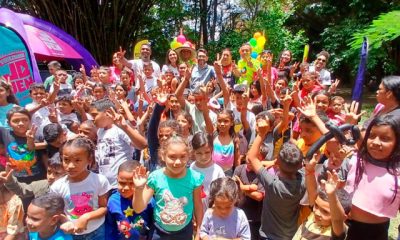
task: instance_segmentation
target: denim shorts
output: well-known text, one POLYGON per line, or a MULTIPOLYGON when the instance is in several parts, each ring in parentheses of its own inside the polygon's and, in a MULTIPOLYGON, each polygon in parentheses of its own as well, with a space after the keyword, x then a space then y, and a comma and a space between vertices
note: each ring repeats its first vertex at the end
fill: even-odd
POLYGON ((95 230, 94 231, 87 234, 79 235, 72 235, 73 239, 76 240, 93 240, 93 239, 97 240, 101 240, 105 239, 105 224, 103 223, 100 227, 95 230))
POLYGON ((155 223, 155 227, 156 231, 154 232, 152 240, 192 240, 193 236, 193 225, 191 220, 189 223, 189 224, 182 229, 178 231, 174 232, 169 232, 162 229, 155 223))

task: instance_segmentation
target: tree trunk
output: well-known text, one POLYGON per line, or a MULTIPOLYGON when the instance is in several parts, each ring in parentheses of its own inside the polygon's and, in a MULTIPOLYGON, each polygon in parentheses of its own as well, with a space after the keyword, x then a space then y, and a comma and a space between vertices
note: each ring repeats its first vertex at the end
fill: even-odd
POLYGON ((57 1, 47 0, 21 0, 14 3, 18 5, 24 6, 29 14, 51 22, 65 31, 77 39, 93 56, 100 64, 110 64, 112 60, 112 54, 119 49, 119 45, 126 49, 135 38, 139 30, 143 28, 141 24, 143 18, 154 4, 156 0, 137 0, 133 1, 105 0, 96 1, 92 0, 61 0, 57 1))
POLYGON ((203 47, 208 44, 208 34, 207 23, 207 19, 208 1, 206 0, 200 0, 200 47, 203 47))

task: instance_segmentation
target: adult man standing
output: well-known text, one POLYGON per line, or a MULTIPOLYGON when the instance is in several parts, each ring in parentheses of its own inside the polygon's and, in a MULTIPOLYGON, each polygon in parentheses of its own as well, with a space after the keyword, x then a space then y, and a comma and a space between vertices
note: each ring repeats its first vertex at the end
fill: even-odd
POLYGON ((204 86, 213 78, 215 78, 215 72, 213 66, 211 66, 207 64, 208 58, 207 52, 206 50, 202 48, 198 50, 197 55, 197 65, 194 66, 192 70, 191 77, 190 85, 190 89, 193 90, 198 87, 203 86, 204 86))
MULTIPOLYGON (((61 64, 57 61, 52 61, 50 62, 49 62, 47 66, 48 66, 49 74, 50 72, 51 76, 47 77, 44 82, 44 86, 47 92, 49 92, 50 88, 54 81, 57 70, 60 70, 61 68, 61 64)), ((69 74, 67 74, 67 78, 66 82, 69 84, 72 84, 72 76, 69 74)))
POLYGON ((157 78, 158 79, 161 73, 160 68, 160 66, 155 62, 150 59, 152 53, 150 44, 146 44, 141 45, 140 55, 140 59, 128 60, 124 57, 125 51, 119 50, 121 51, 117 53, 117 55, 120 59, 121 63, 134 71, 135 76, 138 76, 139 72, 143 72, 143 63, 151 63, 153 67, 153 77, 157 78))

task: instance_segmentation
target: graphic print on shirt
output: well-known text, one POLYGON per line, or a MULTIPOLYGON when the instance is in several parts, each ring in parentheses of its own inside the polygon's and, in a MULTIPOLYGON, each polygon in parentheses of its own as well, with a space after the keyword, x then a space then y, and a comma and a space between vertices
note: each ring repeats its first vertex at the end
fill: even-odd
POLYGON ((98 162, 99 166, 109 165, 115 161, 115 156, 116 149, 115 144, 111 138, 106 138, 104 139, 99 139, 97 146, 96 154, 96 158, 98 162))
POLYGON ((29 151, 26 143, 24 144, 18 145, 17 142, 11 142, 7 147, 8 157, 9 155, 9 161, 12 166, 16 171, 14 174, 17 177, 25 177, 34 175, 39 174, 39 170, 37 166, 35 166, 37 160, 35 156, 35 151, 29 151))
POLYGON ((144 225, 145 222, 141 216, 137 216, 132 223, 127 220, 117 221, 117 225, 118 229, 123 236, 127 239, 129 239, 132 235, 131 230, 135 230, 139 232, 142 232, 144 225))
POLYGON ((163 194, 164 206, 160 213, 160 217, 162 222, 166 225, 180 225, 184 224, 187 218, 187 216, 183 209, 184 207, 188 202, 187 198, 186 197, 176 198, 172 195, 170 191, 166 190, 165 190, 163 194))
POLYGON ((225 228, 225 226, 220 226, 222 227, 219 227, 215 229, 214 230, 216 236, 226 236, 227 234, 225 228))
POLYGON ((84 214, 93 211, 94 202, 93 201, 93 192, 84 192, 80 193, 74 194, 70 196, 69 207, 69 209, 73 209, 70 212, 71 218, 73 219, 77 219, 84 214))

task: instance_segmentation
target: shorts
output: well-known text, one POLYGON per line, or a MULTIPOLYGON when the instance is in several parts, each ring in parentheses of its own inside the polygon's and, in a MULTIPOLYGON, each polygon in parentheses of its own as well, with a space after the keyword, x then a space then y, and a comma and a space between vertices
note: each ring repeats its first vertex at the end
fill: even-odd
POLYGON ((346 239, 349 240, 371 239, 378 240, 387 240, 388 238, 388 232, 390 221, 384 222, 385 223, 374 224, 364 223, 353 220, 349 220, 346 222, 348 226, 347 237, 346 239))
POLYGON ((155 230, 152 240, 192 240, 193 236, 193 225, 191 220, 183 229, 175 232, 170 232, 163 229, 155 223, 154 222, 155 230))

